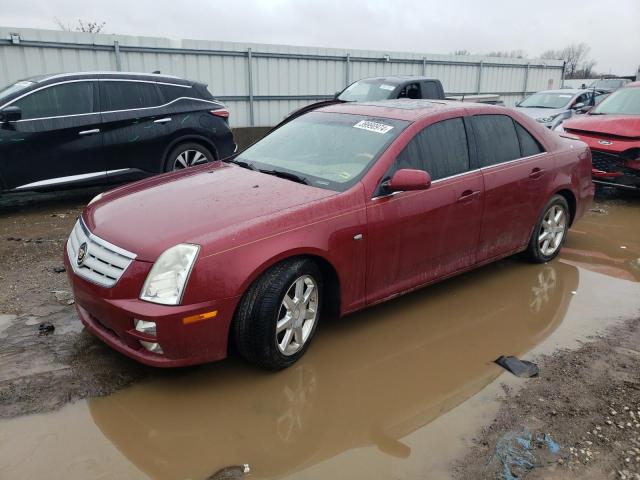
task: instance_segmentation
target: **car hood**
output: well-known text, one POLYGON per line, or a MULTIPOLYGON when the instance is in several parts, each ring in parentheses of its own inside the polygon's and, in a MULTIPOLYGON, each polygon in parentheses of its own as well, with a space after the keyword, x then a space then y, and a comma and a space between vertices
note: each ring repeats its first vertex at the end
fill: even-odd
POLYGON ((547 117, 559 114, 567 110, 563 108, 561 109, 539 108, 522 107, 518 107, 517 110, 522 113, 534 119, 547 117))
POLYGON ((634 138, 640 138, 640 115, 593 115, 588 114, 576 117, 564 123, 564 128, 574 131, 578 131, 598 133, 606 135, 634 138))
MULTIPOLYGON (((262 217, 268 219, 285 210, 331 196, 337 192, 296 183, 288 180, 252 171, 233 165, 218 162, 212 166, 198 167, 183 172, 159 176, 122 187, 106 193, 103 198, 88 206, 83 213, 83 218, 89 229, 100 238, 136 254, 138 259, 144 261, 155 261, 164 250, 179 243, 194 243, 202 246, 201 255, 206 255, 221 238, 232 245, 239 227, 262 217)), ((272 228, 278 228, 278 222, 271 222, 272 228)))

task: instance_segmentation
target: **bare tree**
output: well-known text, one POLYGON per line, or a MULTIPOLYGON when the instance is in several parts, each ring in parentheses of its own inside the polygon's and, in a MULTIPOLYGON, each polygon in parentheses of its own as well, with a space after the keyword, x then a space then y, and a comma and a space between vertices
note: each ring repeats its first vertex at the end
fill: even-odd
POLYGON ((69 22, 65 22, 56 17, 54 21, 62 31, 76 32, 97 33, 103 32, 106 22, 89 21, 85 20, 78 19, 77 23, 69 22))
POLYGON ((578 43, 569 45, 561 50, 547 50, 541 54, 541 58, 546 59, 559 59, 565 61, 565 73, 568 78, 581 78, 585 71, 592 72, 595 62, 587 58, 591 48, 585 43, 578 43))

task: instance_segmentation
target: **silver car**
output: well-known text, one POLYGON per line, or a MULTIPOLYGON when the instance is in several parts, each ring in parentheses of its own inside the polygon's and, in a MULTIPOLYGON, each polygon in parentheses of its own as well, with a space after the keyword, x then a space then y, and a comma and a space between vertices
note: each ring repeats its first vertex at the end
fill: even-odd
POLYGON ((533 118, 540 123, 551 129, 555 128, 565 120, 572 117, 576 113, 583 113, 594 105, 599 100, 600 92, 592 90, 580 89, 561 89, 557 90, 550 90, 538 92, 529 96, 517 104, 516 107, 519 111, 533 118))

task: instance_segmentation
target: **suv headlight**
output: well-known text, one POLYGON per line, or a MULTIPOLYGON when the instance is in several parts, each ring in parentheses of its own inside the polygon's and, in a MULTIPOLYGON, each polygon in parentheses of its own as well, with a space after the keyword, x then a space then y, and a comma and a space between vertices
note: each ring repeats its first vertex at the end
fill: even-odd
POLYGON ((200 249, 199 245, 187 244, 180 244, 170 248, 163 252, 153 266, 146 279, 140 295, 140 299, 155 303, 167 305, 177 305, 181 303, 184 291, 190 274, 200 249))

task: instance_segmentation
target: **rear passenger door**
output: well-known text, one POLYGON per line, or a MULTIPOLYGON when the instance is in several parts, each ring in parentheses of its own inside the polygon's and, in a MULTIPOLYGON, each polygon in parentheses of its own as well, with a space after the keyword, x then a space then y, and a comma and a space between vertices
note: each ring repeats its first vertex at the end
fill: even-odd
POLYGON ((162 171, 168 133, 170 133, 172 119, 170 115, 164 115, 163 100, 155 82, 135 80, 108 80, 104 79, 99 82, 100 86, 100 103, 102 115, 104 151, 109 175, 118 175, 129 169, 145 173, 156 173, 162 171))
POLYGON ((431 124, 417 133, 398 156, 384 178, 389 179, 398 169, 420 169, 429 172, 432 177, 432 186, 426 190, 385 195, 381 189, 369 203, 367 209, 368 233, 368 265, 366 285, 368 303, 372 303, 404 290, 430 282, 474 264, 481 223, 483 186, 481 172, 477 170, 468 145, 465 122, 461 116, 431 124))
POLYGON ((541 144, 520 124, 507 115, 483 114, 471 117, 472 121, 478 157, 484 179, 485 195, 485 204, 477 260, 482 261, 515 253, 525 248, 542 207, 547 200, 546 196, 554 165, 554 157, 545 151, 541 144))

